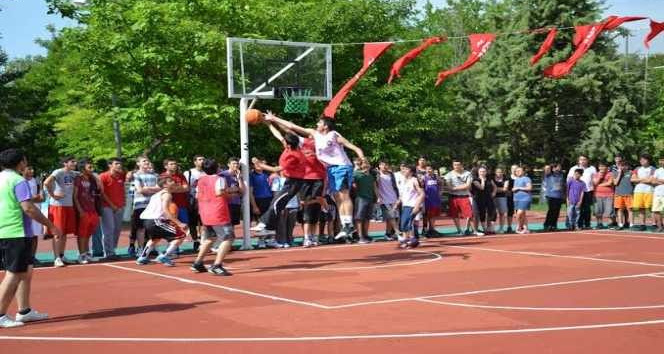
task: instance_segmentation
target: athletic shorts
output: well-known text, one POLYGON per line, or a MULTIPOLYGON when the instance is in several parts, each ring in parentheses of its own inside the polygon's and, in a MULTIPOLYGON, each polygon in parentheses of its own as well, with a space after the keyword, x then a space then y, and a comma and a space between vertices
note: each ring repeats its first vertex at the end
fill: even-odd
POLYGON ((659 213, 664 212, 664 196, 654 196, 653 201, 652 208, 652 212, 654 212, 659 213))
POLYGON ((636 209, 650 209, 652 206, 653 198, 653 194, 651 193, 634 193, 633 202, 633 208, 636 209))
POLYGON ((229 210, 231 218, 231 224, 234 225, 239 225, 242 219, 242 205, 238 204, 229 204, 229 210))
POLYGON ((385 219, 391 220, 396 219, 399 217, 399 213, 398 208, 395 208, 395 204, 381 204, 381 208, 383 217, 385 219))
POLYGON ((354 205, 354 220, 362 221, 366 221, 370 220, 373 214, 374 203, 370 200, 360 197, 356 197, 354 205))
POLYGON ((61 230, 64 235, 71 234, 75 234, 77 226, 77 220, 75 210, 73 206, 63 206, 49 205, 48 218, 55 226, 61 230))
POLYGON ((220 225, 204 226, 203 234, 202 235, 201 240, 204 241, 211 239, 221 238, 223 241, 235 239, 234 228, 230 223, 225 225, 220 225))
POLYGON ((336 165, 334 166, 330 166, 327 168, 328 180, 328 184, 330 193, 334 193, 346 190, 349 190, 352 185, 353 181, 353 166, 349 165, 336 165))
POLYGON ((614 198, 614 208, 619 209, 632 209, 633 205, 633 197, 630 195, 616 195, 614 198))
POLYGON ((494 199, 494 203, 496 208, 496 211, 501 214, 506 214, 508 211, 507 197, 498 197, 494 199))
POLYGON ((614 201, 614 197, 597 197, 595 205, 595 213, 596 217, 609 217, 613 208, 614 201))
POLYGON ((320 197, 323 195, 324 180, 305 180, 299 193, 302 200, 306 201, 320 197))
POLYGON ((427 218, 434 218, 440 216, 441 213, 440 208, 441 207, 435 206, 430 206, 426 207, 426 212, 427 218))
POLYGON ((76 234, 78 237, 89 238, 95 233, 100 221, 99 215, 93 211, 88 211, 78 216, 78 225, 76 234))
POLYGON ((29 266, 34 264, 33 245, 33 237, 19 237, 21 238, 0 239, 0 268, 13 273, 22 273, 27 271, 29 266))
POLYGON ((453 218, 470 218, 473 216, 473 212, 471 202, 469 196, 450 196, 449 202, 450 200, 449 216, 453 218))
POLYGON ((528 200, 516 201, 515 199, 514 204, 514 209, 517 210, 522 210, 527 211, 525 210, 530 210, 532 200, 528 200))
POLYGON ((321 205, 318 203, 311 203, 302 208, 302 215, 301 222, 308 224, 314 224, 318 222, 321 217, 321 205))
POLYGON ((163 239, 170 242, 177 239, 181 239, 186 236, 185 232, 178 226, 170 220, 162 219, 148 219, 144 221, 146 237, 153 240, 163 239))

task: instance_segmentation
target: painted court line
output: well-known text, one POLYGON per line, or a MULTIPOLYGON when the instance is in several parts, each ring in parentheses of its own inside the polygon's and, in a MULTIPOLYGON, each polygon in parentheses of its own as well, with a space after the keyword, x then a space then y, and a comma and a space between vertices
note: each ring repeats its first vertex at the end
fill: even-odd
POLYGON ((635 235, 633 234, 620 232, 610 233, 598 231, 599 232, 588 232, 588 234, 606 236, 620 237, 627 238, 634 238, 649 239, 653 239, 664 240, 664 234, 662 237, 658 236, 640 235, 635 235))
POLYGON ((200 281, 154 272, 137 269, 110 264, 106 264, 107 267, 155 276, 178 281, 186 283, 200 285, 225 290, 231 292, 239 293, 256 297, 264 298, 272 300, 307 306, 322 309, 329 309, 329 307, 327 306, 311 302, 302 301, 265 294, 216 284, 200 281))
POLYGON ((448 246, 446 247, 474 250, 493 252, 534 256, 538 256, 560 258, 584 260, 603 262, 627 264, 660 267, 664 267, 664 264, 623 260, 610 259, 602 258, 581 256, 565 255, 527 251, 514 251, 499 249, 481 247, 459 246, 448 246))
POLYGON ((658 319, 649 321, 606 323, 582 325, 513 329, 466 331, 432 332, 422 333, 345 335, 327 336, 278 337, 239 337, 185 338, 151 338, 129 337, 60 337, 38 336, 0 336, 0 340, 29 341, 78 342, 300 342, 323 341, 352 340, 382 339, 417 338, 493 335, 555 332, 560 331, 583 330, 629 327, 664 324, 664 319, 658 319))
POLYGON ((531 307, 509 306, 485 305, 466 303, 441 301, 426 299, 419 299, 416 301, 451 306, 471 308, 506 310, 537 311, 556 311, 560 312, 565 311, 606 311, 633 310, 656 309, 664 308, 664 305, 627 306, 621 307, 531 307))
POLYGON ((425 299, 430 299, 442 297, 453 297, 471 295, 508 291, 537 288, 586 283, 625 279, 636 278, 652 276, 659 273, 645 273, 640 274, 606 277, 582 279, 577 280, 556 282, 533 284, 508 287, 496 288, 452 293, 432 295, 416 297, 402 298, 363 302, 353 303, 334 306, 328 306, 332 309, 336 309, 372 305, 385 304, 397 302, 413 301, 417 301, 425 299))

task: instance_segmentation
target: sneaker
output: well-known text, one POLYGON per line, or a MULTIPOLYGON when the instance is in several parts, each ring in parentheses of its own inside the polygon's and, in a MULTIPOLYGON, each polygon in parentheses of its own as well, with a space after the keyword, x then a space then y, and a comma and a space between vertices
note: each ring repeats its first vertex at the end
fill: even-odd
POLYGON ((261 222, 256 225, 250 228, 250 231, 259 232, 266 230, 266 225, 261 222))
POLYGON ((23 315, 22 315, 18 313, 16 315, 16 321, 24 323, 27 322, 39 321, 48 319, 49 315, 45 313, 41 313, 35 310, 31 309, 27 314, 23 315))
POLYGON ((357 242, 360 244, 369 244, 373 242, 374 241, 370 238, 359 238, 361 239, 357 242))
POLYGON ((472 234, 470 230, 465 230, 463 234, 465 235, 463 236, 470 236, 472 234))
POLYGON ((406 248, 408 248, 410 249, 418 247, 420 243, 418 238, 413 238, 406 244, 406 248))
POLYGON ((86 254, 81 254, 83 255, 79 255, 78 259, 78 263, 81 264, 88 264, 89 262, 89 261, 86 254))
POLYGON ((127 252, 129 256, 133 258, 134 257, 136 256, 136 250, 135 245, 132 244, 128 246, 127 252))
POLYGON ((214 275, 221 276, 231 276, 232 274, 220 265, 214 265, 209 268, 206 270, 210 273, 214 275))
POLYGON ((150 262, 149 258, 145 257, 140 257, 136 260, 136 264, 139 265, 148 265, 150 262))
POLYGON ((477 232, 474 232, 474 236, 485 236, 485 233, 479 231, 475 231, 477 232))
POLYGON ((320 245, 319 238, 318 236, 313 236, 312 240, 312 244, 315 248, 315 246, 319 246, 320 245))
POLYGON ((334 240, 338 240, 343 239, 348 237, 348 234, 345 229, 341 228, 343 229, 334 237, 334 240))
POLYGON ((303 241, 303 245, 301 245, 305 248, 308 248, 313 247, 313 242, 309 239, 308 238, 303 241))
POLYGON ((395 240, 394 235, 386 234, 382 237, 387 241, 393 241, 395 240))
POLYGON ((61 257, 57 257, 54 261, 54 267, 65 267, 65 264, 61 257))
POLYGON ((257 231, 256 230, 255 235, 259 237, 261 237, 270 236, 275 234, 275 231, 273 230, 261 229, 263 230, 257 231))
POLYGON ((140 257, 141 254, 142 256, 144 249, 142 247, 141 248, 137 248, 136 251, 136 255, 140 257))
POLYGON ((203 265, 205 264, 201 263, 194 262, 190 267, 191 270, 196 273, 202 273, 207 271, 207 268, 203 265))
POLYGON ((259 239, 257 243, 257 248, 260 249, 265 249, 267 247, 266 243, 264 239, 259 239))
MULTIPOLYGON (((264 241, 264 245, 268 248, 281 248, 281 246, 276 240, 272 239, 269 240, 265 242, 264 241)), ((259 242, 259 249, 260 247, 260 240, 259 242)))
POLYGON ((24 325, 24 323, 19 321, 12 320, 8 315, 3 315, 5 316, 0 317, 0 328, 10 328, 22 326, 24 325))
POLYGON ((157 262, 162 264, 168 267, 174 267, 175 265, 175 263, 167 256, 163 254, 159 256, 156 259, 157 262))

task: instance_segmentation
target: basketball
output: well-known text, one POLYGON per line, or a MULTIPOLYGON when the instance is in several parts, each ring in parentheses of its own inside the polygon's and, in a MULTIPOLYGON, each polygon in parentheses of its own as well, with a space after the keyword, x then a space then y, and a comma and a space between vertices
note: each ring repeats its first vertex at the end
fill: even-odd
POLYGON ((255 125, 261 123, 263 120, 264 115, 260 110, 256 109, 250 109, 246 111, 245 117, 247 122, 251 125, 255 125))
POLYGON ((171 202, 168 208, 170 213, 176 217, 177 217, 178 213, 178 207, 175 203, 171 202))

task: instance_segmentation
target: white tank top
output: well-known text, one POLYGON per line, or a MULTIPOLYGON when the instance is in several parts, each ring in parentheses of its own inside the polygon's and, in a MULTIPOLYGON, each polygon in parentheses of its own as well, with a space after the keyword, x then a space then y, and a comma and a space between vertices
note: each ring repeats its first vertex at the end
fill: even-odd
POLYGON ((164 213, 162 200, 162 196, 165 191, 161 191, 156 193, 152 195, 147 206, 144 211, 140 214, 140 218, 145 220, 156 219, 161 219, 165 218, 164 213))
POLYGON ((336 138, 340 136, 336 131, 331 131, 325 134, 315 132, 313 137, 314 137, 317 159, 327 166, 342 166, 353 165, 344 150, 343 146, 338 143, 336 138))
POLYGON ((417 190, 414 184, 416 180, 413 176, 400 184, 399 188, 399 192, 402 202, 402 206, 409 207, 415 207, 418 196, 417 190))

